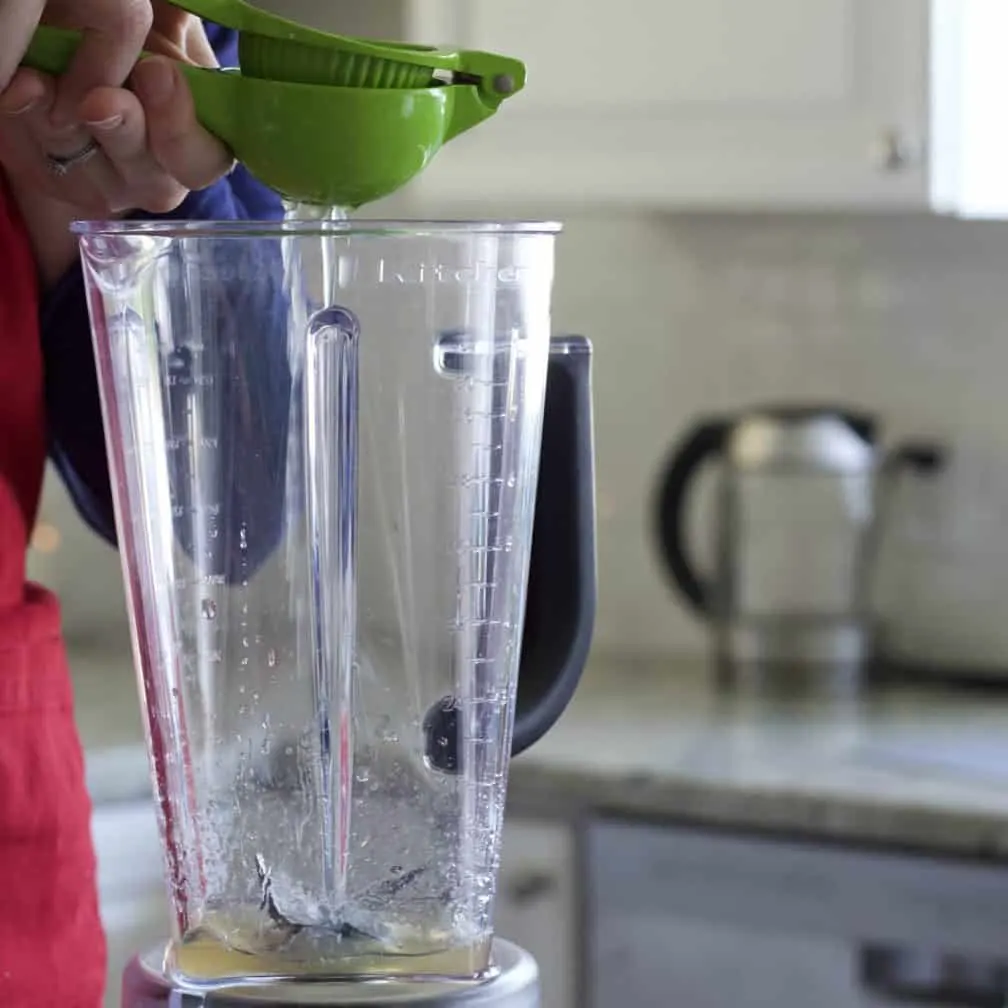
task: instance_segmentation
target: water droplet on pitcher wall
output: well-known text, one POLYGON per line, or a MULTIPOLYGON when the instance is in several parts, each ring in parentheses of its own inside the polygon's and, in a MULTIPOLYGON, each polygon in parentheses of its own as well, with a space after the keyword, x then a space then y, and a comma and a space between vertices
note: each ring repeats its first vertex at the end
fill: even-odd
POLYGON ((270 668, 276 667, 278 659, 276 649, 270 648, 267 653, 267 663, 270 668))
POLYGON ((210 620, 216 619, 217 611, 217 604, 211 599, 203 599, 201 603, 201 612, 204 618, 210 620))

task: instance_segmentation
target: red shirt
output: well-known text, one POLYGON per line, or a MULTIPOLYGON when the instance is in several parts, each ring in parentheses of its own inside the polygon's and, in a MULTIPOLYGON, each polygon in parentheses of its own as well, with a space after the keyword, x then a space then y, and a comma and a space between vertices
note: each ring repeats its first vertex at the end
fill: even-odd
POLYGON ((50 593, 25 581, 25 555, 40 496, 46 451, 42 361, 38 325, 38 292, 34 262, 25 232, 0 175, 0 521, 0 876, 0 1005, 12 1008, 100 1008, 105 978, 105 944, 98 913, 94 857, 90 833, 90 804, 85 788, 82 751, 74 723, 72 691, 61 635, 58 603, 50 593))

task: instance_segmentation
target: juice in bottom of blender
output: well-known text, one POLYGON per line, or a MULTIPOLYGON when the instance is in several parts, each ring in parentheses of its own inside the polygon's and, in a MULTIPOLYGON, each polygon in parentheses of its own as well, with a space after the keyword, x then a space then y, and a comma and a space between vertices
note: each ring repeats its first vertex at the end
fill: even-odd
MULTIPOLYGON (((370 747, 357 754, 350 845, 352 854, 346 902, 338 908, 329 907, 300 881, 312 875, 306 866, 318 863, 321 835, 306 825, 297 844, 268 866, 265 855, 252 854, 257 888, 239 900, 225 894, 216 910, 212 901, 198 923, 173 950, 173 970, 193 982, 229 976, 414 976, 477 977, 487 963, 491 932, 488 909, 493 899, 493 865, 459 867, 461 830, 469 842, 487 834, 463 815, 461 788, 386 744, 384 758, 370 747)), ((305 776, 303 769, 273 766, 272 773, 252 775, 236 794, 228 813, 232 821, 220 837, 235 850, 228 872, 230 884, 254 872, 245 867, 253 847, 279 854, 280 844, 263 835, 263 823, 274 823, 278 838, 297 832, 298 821, 311 814, 290 787, 305 776), (245 808, 259 833, 251 844, 242 812, 245 808)))
POLYGON ((227 977, 477 977, 485 973, 492 933, 490 910, 494 896, 496 839, 502 815, 499 801, 480 802, 470 777, 442 773, 423 759, 422 720, 412 711, 391 709, 380 674, 366 658, 357 670, 360 682, 355 720, 349 866, 344 903, 328 906, 319 870, 325 836, 318 826, 318 742, 311 729, 303 730, 298 744, 288 744, 281 702, 264 691, 260 702, 274 712, 269 733, 246 750, 247 756, 201 817, 218 848, 217 878, 209 878, 206 910, 171 952, 171 971, 189 982, 214 984, 227 977))
POLYGON ((486 961, 489 952, 490 938, 470 948, 428 952, 406 948, 393 954, 377 951, 331 955, 315 952, 295 961, 288 953, 257 953, 254 958, 205 933, 186 941, 174 953, 174 969, 190 982, 215 981, 220 977, 305 978, 330 978, 372 976, 376 978, 444 978, 477 977, 486 972, 474 969, 474 963, 486 961))

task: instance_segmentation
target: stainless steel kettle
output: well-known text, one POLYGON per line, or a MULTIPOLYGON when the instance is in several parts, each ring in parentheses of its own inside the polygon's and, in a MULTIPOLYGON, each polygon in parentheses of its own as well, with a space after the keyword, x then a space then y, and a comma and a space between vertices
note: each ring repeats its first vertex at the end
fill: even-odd
POLYGON ((935 443, 906 443, 883 453, 877 445, 877 422, 868 415, 826 405, 757 408, 734 417, 706 419, 696 424, 676 446, 660 478, 656 515, 659 549, 674 584, 686 602, 712 625, 715 657, 720 671, 730 673, 745 669, 806 670, 827 667, 856 680, 875 651, 875 630, 870 609, 870 584, 886 496, 894 475, 903 469, 929 475, 943 466, 945 452, 935 443), (705 461, 721 460, 715 516, 716 570, 710 579, 697 574, 686 541, 687 493, 705 461))

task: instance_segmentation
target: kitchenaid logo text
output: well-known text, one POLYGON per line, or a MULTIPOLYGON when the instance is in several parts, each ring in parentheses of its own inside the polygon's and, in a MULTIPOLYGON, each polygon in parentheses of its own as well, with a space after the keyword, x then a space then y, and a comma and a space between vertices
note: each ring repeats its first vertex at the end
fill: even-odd
MULTIPOLYGON (((479 263, 469 267, 460 267, 434 263, 422 263, 406 265, 379 259, 376 265, 376 283, 403 286, 435 284, 458 285, 472 285, 490 282, 499 285, 514 285, 524 282, 531 272, 529 267, 511 265, 502 267, 484 263, 479 263)), ((359 280, 359 263, 354 263, 354 268, 350 270, 352 280, 359 280)))

